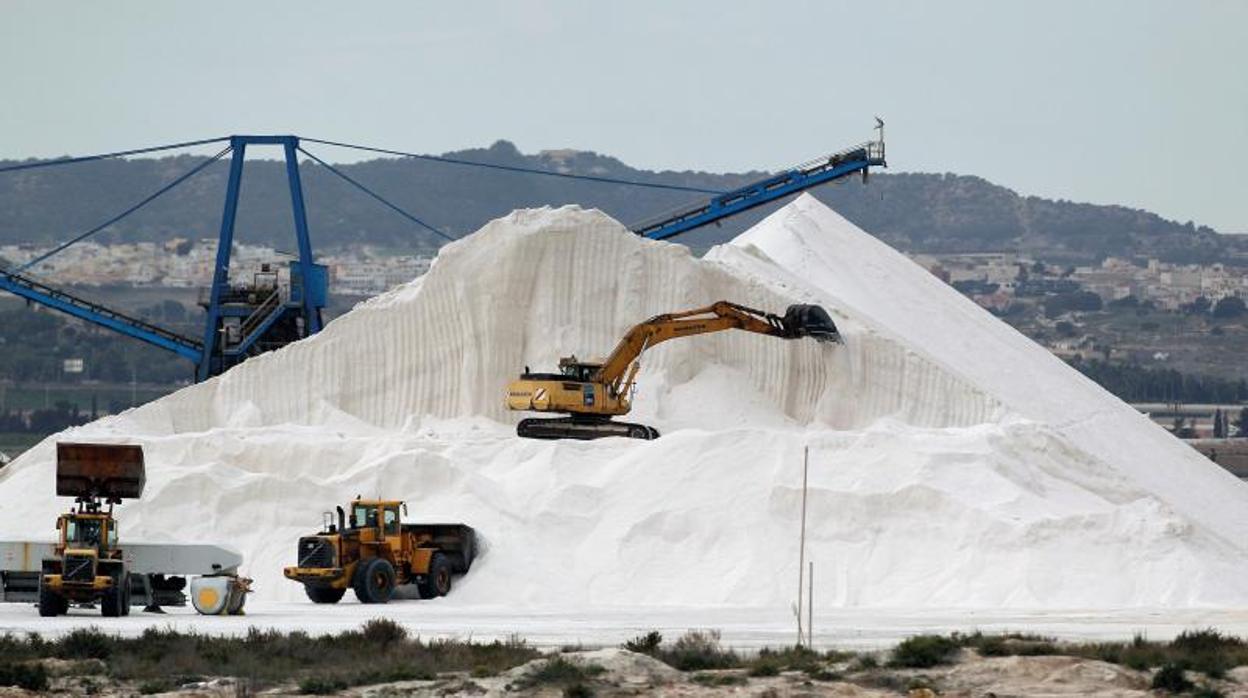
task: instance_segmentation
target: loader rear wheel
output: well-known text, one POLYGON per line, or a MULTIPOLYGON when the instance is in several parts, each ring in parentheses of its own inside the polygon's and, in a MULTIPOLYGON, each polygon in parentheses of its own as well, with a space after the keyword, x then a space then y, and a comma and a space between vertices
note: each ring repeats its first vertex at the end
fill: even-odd
POLYGON ((43 617, 53 617, 65 614, 68 609, 68 603, 66 599, 52 590, 40 583, 38 605, 39 615, 43 617))
POLYGON ((383 558, 376 557, 360 564, 356 571, 353 583, 353 591, 361 603, 388 603, 393 593, 395 582, 395 572, 393 566, 383 558))
POLYGON ((336 603, 342 599, 346 591, 345 587, 340 589, 324 586, 319 586, 305 585, 305 590, 306 594, 311 601, 318 604, 331 604, 336 603))
POLYGON ((448 557, 439 552, 432 554, 428 572, 424 578, 424 582, 418 584, 418 589, 422 599, 429 599, 447 595, 451 591, 453 566, 448 557))

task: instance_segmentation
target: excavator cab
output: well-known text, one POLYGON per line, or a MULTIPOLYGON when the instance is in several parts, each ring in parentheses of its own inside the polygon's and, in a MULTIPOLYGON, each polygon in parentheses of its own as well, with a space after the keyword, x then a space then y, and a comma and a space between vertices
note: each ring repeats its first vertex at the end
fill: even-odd
POLYGON ((602 366, 601 362, 583 362, 579 360, 574 356, 560 358, 559 369, 562 376, 567 379, 580 382, 588 382, 593 380, 595 375, 601 370, 602 366))
POLYGON ((783 318, 783 323, 786 330, 792 337, 809 337, 819 342, 842 343, 839 332, 827 311, 818 305, 806 305, 796 304, 788 307, 783 318))

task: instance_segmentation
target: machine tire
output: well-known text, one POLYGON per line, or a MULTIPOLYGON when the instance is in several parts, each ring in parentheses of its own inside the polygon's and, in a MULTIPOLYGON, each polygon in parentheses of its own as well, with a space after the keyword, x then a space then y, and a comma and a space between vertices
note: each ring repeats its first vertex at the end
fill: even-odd
POLYGON ((307 596, 313 603, 322 604, 332 604, 336 603, 342 599, 346 591, 345 587, 340 589, 324 586, 305 585, 305 592, 307 596))
POLYGON ((440 552, 435 552, 431 557, 429 568, 423 583, 417 585, 422 599, 430 599, 446 595, 450 592, 452 584, 453 565, 448 557, 440 552))
POLYGON ((377 603, 387 603, 393 594, 395 583, 395 571, 392 565, 384 558, 376 557, 361 563, 356 571, 353 586, 354 593, 359 601, 366 604, 377 603))
POLYGON ((39 595, 38 608, 40 617, 53 617, 65 614, 68 609, 68 601, 63 597, 44 586, 41 581, 39 588, 39 595))
POLYGON ((628 434, 629 438, 647 440, 652 439, 650 431, 647 427, 640 425, 634 425, 629 427, 628 434))
POLYGON ((123 615, 123 608, 126 602, 125 585, 128 581, 125 575, 114 578, 114 585, 104 592, 101 603, 101 612, 104 617, 119 617, 123 615))
POLYGON ((131 581, 128 573, 125 578, 123 598, 121 609, 121 616, 129 616, 131 611, 132 596, 131 581))

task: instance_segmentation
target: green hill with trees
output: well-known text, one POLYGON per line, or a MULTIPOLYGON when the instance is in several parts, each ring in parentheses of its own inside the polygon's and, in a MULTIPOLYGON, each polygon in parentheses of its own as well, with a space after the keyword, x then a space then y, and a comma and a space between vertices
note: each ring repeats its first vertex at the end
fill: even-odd
MULTIPOLYGON (((1167 220, 1143 210, 1027 197, 973 175, 877 172, 866 185, 849 178, 812 193, 861 227, 904 250, 919 252, 1026 252, 1051 263, 1089 263, 1111 256, 1203 263, 1248 257, 1248 245, 1204 226, 1167 220)), ((600 208, 628 225, 700 198, 693 194, 519 174, 407 158, 371 160, 342 166, 343 171, 454 238, 516 208, 573 203, 600 208)), ((0 244, 19 242, 49 243, 64 240, 102 222, 204 160, 198 156, 117 159, 0 174, 0 244)), ((365 243, 398 250, 432 250, 443 241, 391 212, 315 164, 307 161, 302 168, 314 242, 323 250, 365 243)), ((223 160, 98 237, 102 241, 216 238, 227 167, 223 160)), ((505 140, 486 148, 457 151, 447 156, 478 162, 727 190, 763 176, 763 171, 731 174, 637 170, 612 157, 589 152, 551 151, 527 155, 505 140)), ((287 248, 292 238, 289 210, 278 204, 286 195, 284 172, 279 162, 259 160, 248 163, 240 204, 239 239, 287 248)), ((700 249, 729 238, 768 213, 770 207, 689 235, 681 241, 700 249)), ((308 146, 330 162, 335 154, 331 148, 308 146)))

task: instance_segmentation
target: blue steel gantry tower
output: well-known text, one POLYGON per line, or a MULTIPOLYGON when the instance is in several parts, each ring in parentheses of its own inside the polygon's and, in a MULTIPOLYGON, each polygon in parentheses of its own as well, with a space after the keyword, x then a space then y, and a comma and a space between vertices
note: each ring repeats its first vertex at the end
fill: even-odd
POLYGON ((291 135, 268 136, 236 135, 230 138, 231 158, 213 277, 202 304, 206 313, 201 355, 197 363, 196 378, 202 380, 221 373, 250 356, 279 347, 320 331, 323 321, 322 312, 328 301, 328 277, 326 267, 314 262, 297 156, 299 138, 291 135), (279 145, 283 150, 299 258, 289 263, 288 283, 282 283, 278 270, 262 268, 249 283, 232 285, 229 276, 231 252, 247 145, 279 145))
POLYGON ((228 141, 226 148, 115 217, 13 270, 0 270, 0 288, 32 302, 43 305, 177 354, 193 362, 197 382, 219 374, 248 357, 284 345, 321 330, 323 309, 327 301, 327 269, 314 262, 297 159, 298 137, 285 135, 269 136, 236 135, 228 137, 94 156, 28 163, 0 168, 0 172, 69 164, 126 155, 228 141), (42 283, 24 274, 26 270, 126 217, 228 154, 232 153, 212 281, 199 301, 207 313, 202 339, 188 337, 42 283), (247 282, 230 283, 230 261, 247 147, 251 145, 278 145, 283 149, 299 255, 284 276, 267 264, 247 282))

